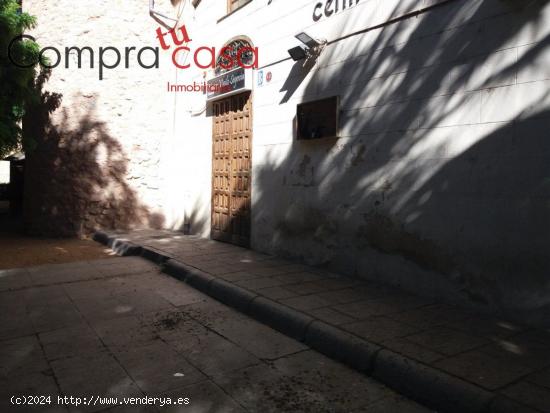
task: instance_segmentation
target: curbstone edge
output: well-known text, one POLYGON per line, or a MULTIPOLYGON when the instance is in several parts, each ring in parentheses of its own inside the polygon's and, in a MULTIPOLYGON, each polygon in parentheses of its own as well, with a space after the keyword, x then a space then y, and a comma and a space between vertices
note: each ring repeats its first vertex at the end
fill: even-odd
POLYGON ((133 256, 139 256, 141 253, 142 247, 134 244, 128 241, 113 238, 109 238, 108 245, 113 250, 119 255, 124 257, 133 256))
MULTIPOLYGON (((186 270, 188 274, 187 275, 185 282, 190 285, 202 292, 209 294, 210 286, 211 282, 217 278, 209 274, 196 269, 187 267, 186 270)), ((181 265, 185 267, 185 265, 181 265)))
POLYGON ((372 370, 374 358, 381 348, 375 344, 369 343, 339 329, 321 321, 313 321, 308 327, 306 332, 305 343, 318 351, 347 365, 359 371, 368 373, 372 370))
POLYGON ((163 254, 162 254, 155 250, 149 248, 143 247, 142 247, 140 255, 142 257, 157 264, 161 264, 165 262, 169 259, 169 257, 163 254))
POLYGON ((489 411, 491 413, 538 413, 538 411, 530 408, 526 406, 520 404, 502 395, 497 395, 491 404, 489 411))
POLYGON ((179 262, 172 259, 169 259, 161 265, 162 272, 163 272, 179 280, 183 281, 187 278, 188 274, 187 268, 179 262))
POLYGON ((109 239, 109 238, 108 234, 102 231, 97 231, 93 234, 92 239, 95 241, 100 243, 104 245, 108 245, 109 239))
POLYGON ((401 393, 433 408, 450 413, 461 413, 465 412, 476 413, 487 412, 494 395, 490 392, 460 379, 401 355, 385 349, 378 353, 374 362, 372 377, 386 384, 401 393))
POLYGON ((228 305, 233 307, 246 314, 250 304, 257 296, 257 294, 223 280, 215 279, 211 283, 209 293, 211 296, 228 305))
POLYGON ((248 315, 266 324, 287 335, 300 341, 304 341, 306 334, 307 328, 315 319, 305 314, 261 296, 257 296, 250 305, 248 311, 248 315))

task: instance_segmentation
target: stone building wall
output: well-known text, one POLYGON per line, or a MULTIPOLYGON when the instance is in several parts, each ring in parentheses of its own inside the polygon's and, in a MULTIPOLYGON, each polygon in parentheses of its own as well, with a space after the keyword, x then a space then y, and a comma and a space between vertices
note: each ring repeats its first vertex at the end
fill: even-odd
MULTIPOLYGON (((32 233, 63 236, 86 235, 98 227, 117 228, 136 226, 163 226, 162 202, 160 164, 164 142, 170 138, 173 115, 164 89, 166 80, 159 76, 160 70, 167 69, 166 76, 171 76, 170 66, 147 70, 138 66, 135 51, 129 55, 129 68, 125 68, 124 60, 116 69, 105 69, 103 80, 99 80, 99 47, 115 46, 121 50, 123 58, 125 47, 157 46, 155 35, 156 23, 149 17, 148 2, 113 0, 99 0, 91 2, 76 2, 69 0, 24 0, 24 10, 38 18, 38 27, 31 32, 42 48, 52 46, 61 51, 61 64, 52 70, 50 78, 43 82, 43 104, 28 114, 24 124, 25 132, 32 135, 37 143, 36 149, 27 154, 27 177, 25 207, 27 229, 32 233), (77 56, 73 50, 68 61, 65 55, 65 47, 92 47, 94 54, 94 68, 90 68, 89 54, 85 51, 81 70, 77 68, 77 56)), ((105 61, 111 65, 117 57, 106 51, 105 61)), ((154 56, 150 52, 143 55, 143 62, 154 62, 154 56)), ((57 58, 51 49, 46 54, 54 63, 57 58)))

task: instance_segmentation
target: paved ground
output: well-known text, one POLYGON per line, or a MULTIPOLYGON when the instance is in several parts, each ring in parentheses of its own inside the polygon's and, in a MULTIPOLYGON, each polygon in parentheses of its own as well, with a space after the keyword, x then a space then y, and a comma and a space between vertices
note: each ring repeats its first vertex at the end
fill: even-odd
POLYGON ((20 268, 28 266, 34 266, 46 264, 51 264, 64 263, 112 257, 112 252, 98 244, 90 240, 70 239, 51 239, 21 236, 3 236, 0 234, 0 269, 20 268))
POLYGON ((134 242, 162 253, 201 270, 310 315, 376 344, 515 401, 529 412, 550 412, 550 331, 539 330, 488 317, 431 300, 410 295, 398 290, 355 279, 351 279, 314 268, 296 264, 227 244, 161 231, 142 231, 121 235, 134 242))
POLYGON ((24 228, 21 217, 17 218, 0 211, 0 269, 20 268, 48 264, 64 263, 94 259, 107 258, 113 255, 112 251, 90 240, 31 237, 24 234, 24 228))
MULTIPOLYGON (((395 393, 382 385, 309 349, 304 345, 244 316, 187 286, 159 272, 157 267, 140 258, 114 258, 35 267, 0 272, 0 412, 45 412, 86 411, 131 412, 319 412, 420 413, 428 411, 395 393), (151 397, 189 398, 190 405, 155 407, 124 406, 113 408, 102 406, 58 406, 58 395, 86 398, 101 397, 151 397), (52 405, 15 407, 9 403, 11 395, 27 396, 34 395, 51 396, 52 405)), ((209 263, 220 265, 218 260, 209 263)))

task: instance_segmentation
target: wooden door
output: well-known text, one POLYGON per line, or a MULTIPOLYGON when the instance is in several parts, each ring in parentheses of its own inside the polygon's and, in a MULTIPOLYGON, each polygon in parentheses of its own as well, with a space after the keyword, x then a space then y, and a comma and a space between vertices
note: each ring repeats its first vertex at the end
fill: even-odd
POLYGON ((251 212, 251 154, 252 132, 252 114, 251 93, 247 92, 213 102, 213 145, 212 188, 212 224, 211 238, 243 246, 250 246, 251 212))

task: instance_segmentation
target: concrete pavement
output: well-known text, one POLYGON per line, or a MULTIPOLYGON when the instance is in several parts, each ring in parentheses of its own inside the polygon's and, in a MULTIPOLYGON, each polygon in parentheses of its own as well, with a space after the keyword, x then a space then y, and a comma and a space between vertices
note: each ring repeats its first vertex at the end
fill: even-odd
POLYGON ((550 332, 512 323, 428 299, 417 297, 392 288, 357 279, 351 279, 319 269, 297 264, 230 245, 165 231, 141 231, 102 237, 115 248, 129 249, 157 263, 166 262, 165 266, 190 284, 234 306, 247 314, 313 346, 319 350, 375 377, 403 393, 446 411, 535 412, 550 412, 550 332), (334 350, 340 345, 349 349, 367 360, 364 366, 344 351, 334 350), (318 325, 317 340, 309 337, 318 325))
POLYGON ((372 412, 420 413, 429 411, 377 382, 312 350, 305 344, 290 338, 218 302, 186 284, 159 272, 158 267, 141 258, 129 257, 0 271, 0 412, 82 412, 86 411, 123 412, 372 412), (147 402, 146 396, 158 398, 155 404, 111 406, 105 398, 118 397, 117 402, 147 402), (25 399, 42 405, 14 405, 9 402, 14 395, 21 404, 23 396, 45 396, 41 398, 25 399), (186 404, 160 406, 168 399, 186 404), (92 404, 76 406, 76 401, 92 404))

